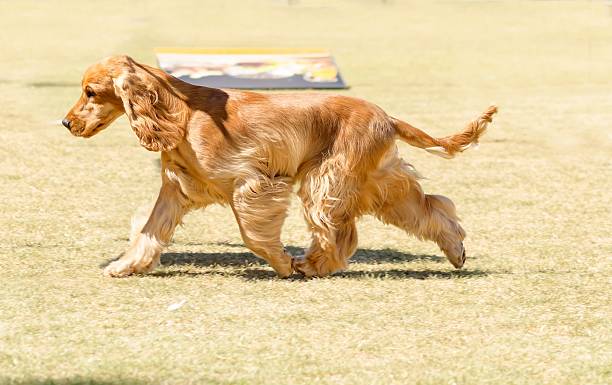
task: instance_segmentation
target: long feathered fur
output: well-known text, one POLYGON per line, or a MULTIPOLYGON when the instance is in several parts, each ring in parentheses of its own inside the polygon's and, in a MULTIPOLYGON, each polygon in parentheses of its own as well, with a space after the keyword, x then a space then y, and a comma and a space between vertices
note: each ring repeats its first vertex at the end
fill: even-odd
POLYGON ((162 184, 158 198, 147 219, 134 224, 131 246, 121 258, 105 268, 105 275, 117 277, 150 271, 156 266, 162 249, 170 241, 175 228, 188 211, 216 203, 230 206, 234 213, 245 245, 268 262, 282 278, 295 271, 311 276, 323 276, 344 268, 357 246, 356 220, 363 215, 373 215, 418 237, 436 242, 454 266, 461 267, 466 259, 462 242, 466 234, 459 224, 454 205, 447 197, 425 194, 418 182, 418 174, 413 167, 399 158, 395 141, 398 137, 410 144, 441 156, 451 157, 478 142, 497 110, 493 105, 458 134, 436 139, 403 121, 390 117, 379 107, 360 99, 328 94, 264 94, 193 86, 125 56, 116 56, 104 60, 88 69, 83 80, 83 93, 66 118, 71 132, 76 136, 90 137, 107 127, 119 116, 125 112, 142 146, 151 151, 161 151, 162 184), (281 229, 290 203, 289 197, 295 185, 300 185, 297 193, 302 202, 304 217, 312 236, 312 243, 302 258, 293 258, 285 251, 280 240, 281 229))
POLYGON ((484 134, 494 114, 498 112, 497 106, 491 105, 476 119, 468 123, 462 132, 441 138, 435 138, 410 124, 394 118, 391 119, 397 131, 398 136, 409 144, 424 149, 433 154, 446 158, 452 158, 458 153, 478 145, 479 138, 484 134))

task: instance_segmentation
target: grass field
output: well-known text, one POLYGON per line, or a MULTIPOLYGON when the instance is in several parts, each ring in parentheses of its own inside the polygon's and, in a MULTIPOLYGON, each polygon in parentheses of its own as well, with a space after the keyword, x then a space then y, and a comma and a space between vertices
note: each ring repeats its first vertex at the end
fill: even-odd
MULTIPOLYGON (((611 292, 612 276, 612 10, 602 1, 503 1, 300 1, 290 7, 279 1, 96 1, 0 1, 0 384, 281 384, 608 384, 612 381, 611 292), (190 214, 153 274, 122 279, 102 278, 102 267, 126 248, 131 215, 154 198, 159 187, 157 155, 140 148, 124 117, 92 140, 76 139, 56 123, 76 100, 83 69, 103 56, 123 52, 152 65, 155 46, 330 47, 352 89, 342 93, 371 100, 392 114, 441 136, 457 130, 493 101, 501 111, 479 149, 448 161, 400 144, 401 153, 425 175, 424 190, 454 199, 467 232, 468 260, 463 270, 454 270, 434 244, 421 242, 369 218, 360 221, 360 248, 347 271, 325 279, 276 279, 271 269, 244 248, 229 208, 215 207, 190 214), (182 308, 169 312, 168 305, 186 300, 182 308)), ((285 227, 284 240, 291 249, 307 246, 308 236, 295 201, 285 227)))

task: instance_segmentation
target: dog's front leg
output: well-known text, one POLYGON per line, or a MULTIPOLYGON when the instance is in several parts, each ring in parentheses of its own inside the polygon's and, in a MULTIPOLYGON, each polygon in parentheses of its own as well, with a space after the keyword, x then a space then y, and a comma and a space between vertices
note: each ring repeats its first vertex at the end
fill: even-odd
POLYGON ((161 252, 163 248, 171 239, 175 229, 189 208, 189 202, 181 192, 178 183, 164 181, 157 200, 148 220, 141 230, 135 236, 129 248, 120 259, 109 264, 104 271, 104 275, 110 277, 122 277, 137 273, 145 273, 151 271, 158 265, 161 252))
POLYGON ((238 223, 241 234, 246 246, 257 255, 266 260, 281 278, 289 277, 292 273, 291 257, 285 250, 280 239, 281 229, 287 213, 292 185, 292 178, 284 177, 270 178, 264 175, 257 175, 238 181, 233 196, 232 208, 238 223))

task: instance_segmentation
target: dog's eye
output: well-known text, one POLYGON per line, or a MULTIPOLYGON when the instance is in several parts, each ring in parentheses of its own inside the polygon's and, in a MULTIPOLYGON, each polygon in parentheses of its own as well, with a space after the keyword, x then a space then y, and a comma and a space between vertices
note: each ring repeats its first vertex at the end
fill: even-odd
POLYGON ((94 97, 96 94, 95 93, 91 88, 87 87, 85 91, 86 95, 89 99, 89 97, 94 97))

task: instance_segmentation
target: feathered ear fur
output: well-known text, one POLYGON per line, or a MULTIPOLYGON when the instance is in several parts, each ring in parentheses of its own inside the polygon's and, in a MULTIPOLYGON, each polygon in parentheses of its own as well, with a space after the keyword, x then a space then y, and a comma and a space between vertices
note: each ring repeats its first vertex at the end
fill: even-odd
POLYGON ((127 69, 118 78, 114 79, 115 92, 121 99, 132 128, 140 140, 141 145, 150 151, 169 151, 175 148, 184 138, 189 111, 183 100, 172 89, 168 81, 162 77, 163 75, 155 73, 145 67, 141 67, 133 61, 128 60, 127 69))

